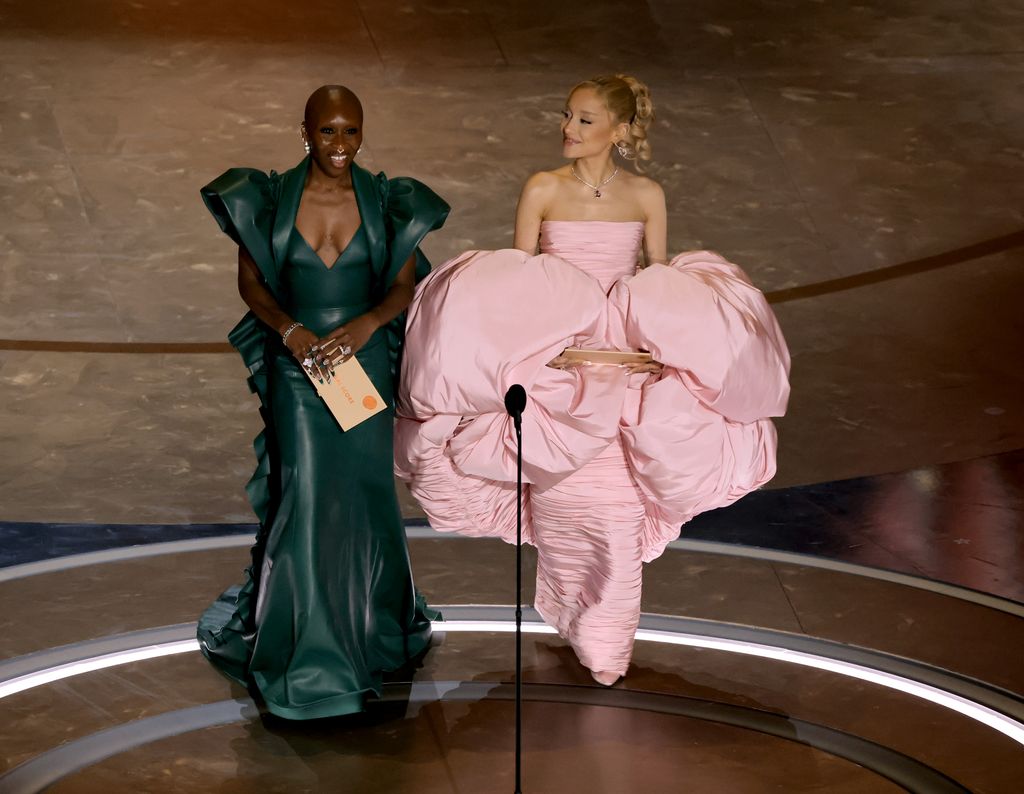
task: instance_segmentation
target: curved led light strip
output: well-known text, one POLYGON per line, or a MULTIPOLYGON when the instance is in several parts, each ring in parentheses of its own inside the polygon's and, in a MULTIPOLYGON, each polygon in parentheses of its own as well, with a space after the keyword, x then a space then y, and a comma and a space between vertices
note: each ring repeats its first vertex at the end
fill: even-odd
MULTIPOLYGON (((636 633, 636 640, 728 652, 789 663, 834 673, 898 691, 948 709, 996 730, 1024 747, 1024 724, 988 707, 939 688, 904 677, 852 663, 766 644, 641 628, 636 633)), ((0 683, 0 698, 80 674, 147 659, 195 651, 200 647, 195 639, 191 639, 145 646, 140 648, 106 654, 57 666, 17 677, 0 683)), ((434 621, 433 627, 437 632, 494 633, 510 633, 516 631, 513 621, 477 620, 434 621)), ((554 629, 542 623, 523 622, 523 633, 540 634, 556 634, 554 629)))
MULTIPOLYGON (((779 562, 843 573, 889 582, 950 597, 1024 618, 1024 604, 1004 598, 950 583, 885 569, 805 554, 742 545, 700 540, 682 539, 668 543, 667 549, 779 562)), ((186 553, 208 550, 252 546, 254 536, 250 533, 144 544, 62 556, 0 568, 0 582, 87 566, 139 559, 163 554, 186 553)), ((405 527, 408 539, 466 540, 467 536, 437 531, 424 524, 410 524, 405 527)))
POLYGON ((78 675, 143 660, 199 650, 198 640, 190 639, 150 645, 101 655, 55 666, 23 675, 0 682, 0 699, 33 688, 78 675))

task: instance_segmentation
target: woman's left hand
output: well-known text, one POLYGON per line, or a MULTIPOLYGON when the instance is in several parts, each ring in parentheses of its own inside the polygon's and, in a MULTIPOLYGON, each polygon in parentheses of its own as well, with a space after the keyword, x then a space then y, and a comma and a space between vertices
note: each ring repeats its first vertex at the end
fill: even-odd
POLYGON ((643 363, 628 364, 626 367, 630 374, 644 373, 653 374, 659 374, 663 371, 664 367, 662 363, 655 361, 650 361, 643 363))
POLYGON ((373 333, 381 327, 379 321, 373 312, 368 312, 333 330, 319 341, 320 350, 325 359, 334 364, 340 363, 355 355, 369 340, 373 333))

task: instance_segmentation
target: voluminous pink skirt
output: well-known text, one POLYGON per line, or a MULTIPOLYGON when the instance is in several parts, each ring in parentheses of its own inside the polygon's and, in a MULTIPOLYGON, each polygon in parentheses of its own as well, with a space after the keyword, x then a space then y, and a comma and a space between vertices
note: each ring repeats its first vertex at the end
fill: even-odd
POLYGON ((538 557, 535 608, 573 647, 581 663, 592 670, 625 674, 631 657, 634 635, 639 621, 642 574, 642 529, 645 521, 644 496, 631 476, 621 443, 616 439, 585 466, 546 490, 530 489, 535 542, 538 557))
POLYGON ((502 402, 509 385, 522 383, 529 397, 523 420, 525 501, 524 540, 538 547, 537 610, 572 646, 589 669, 626 673, 640 611, 641 562, 656 558, 694 514, 731 503, 769 480, 775 472, 776 435, 770 417, 782 415, 788 396, 789 353, 770 307, 738 268, 711 252, 693 252, 618 281, 607 295, 593 278, 558 257, 507 250, 469 253, 445 263, 420 284, 409 314, 395 437, 396 469, 438 530, 515 540, 515 434, 502 402), (630 375, 616 367, 588 366, 562 371, 545 365, 567 346, 650 350, 665 367, 660 376, 630 375))

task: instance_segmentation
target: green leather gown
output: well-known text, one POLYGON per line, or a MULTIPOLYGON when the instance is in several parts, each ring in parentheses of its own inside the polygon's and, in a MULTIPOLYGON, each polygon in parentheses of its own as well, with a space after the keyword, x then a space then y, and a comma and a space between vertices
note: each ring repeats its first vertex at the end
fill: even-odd
MULTIPOLYGON (((349 431, 342 431, 279 338, 249 313, 229 336, 250 368, 252 389, 260 396, 265 429, 255 441, 258 469, 246 489, 261 524, 245 583, 222 594, 201 617, 197 634, 202 651, 217 668, 243 685, 256 688, 272 714, 292 719, 318 718, 360 711, 368 694, 380 695, 381 673, 400 668, 428 646, 433 613, 414 588, 403 525, 394 486, 392 444, 394 379, 404 317, 376 332, 356 356, 390 407, 349 431)), ((376 306, 408 257, 416 254, 418 279, 430 269, 417 246, 425 235, 443 224, 449 207, 423 184, 410 179, 389 180, 352 165, 353 180, 362 223, 354 239, 329 269, 295 229, 294 223, 309 160, 282 175, 234 168, 201 190, 204 200, 223 230, 252 255, 269 290, 292 317, 320 335, 376 306)))

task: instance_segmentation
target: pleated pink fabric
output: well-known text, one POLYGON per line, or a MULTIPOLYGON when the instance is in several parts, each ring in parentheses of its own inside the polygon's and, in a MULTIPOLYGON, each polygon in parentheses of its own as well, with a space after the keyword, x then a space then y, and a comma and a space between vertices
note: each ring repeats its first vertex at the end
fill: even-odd
POLYGON ((775 472, 776 436, 770 417, 783 415, 788 397, 789 354, 768 303, 737 266, 708 251, 691 252, 636 272, 643 223, 543 222, 538 257, 515 250, 469 252, 442 265, 421 283, 409 312, 395 439, 396 469, 438 530, 515 540, 515 436, 502 399, 511 384, 522 383, 529 397, 523 419, 524 539, 538 548, 536 609, 574 648, 582 663, 593 670, 626 674, 640 612, 642 562, 656 558, 694 514, 731 503, 769 480, 775 472), (562 371, 545 366, 567 346, 650 350, 666 366, 661 376, 629 375, 619 367, 589 366, 562 371))

